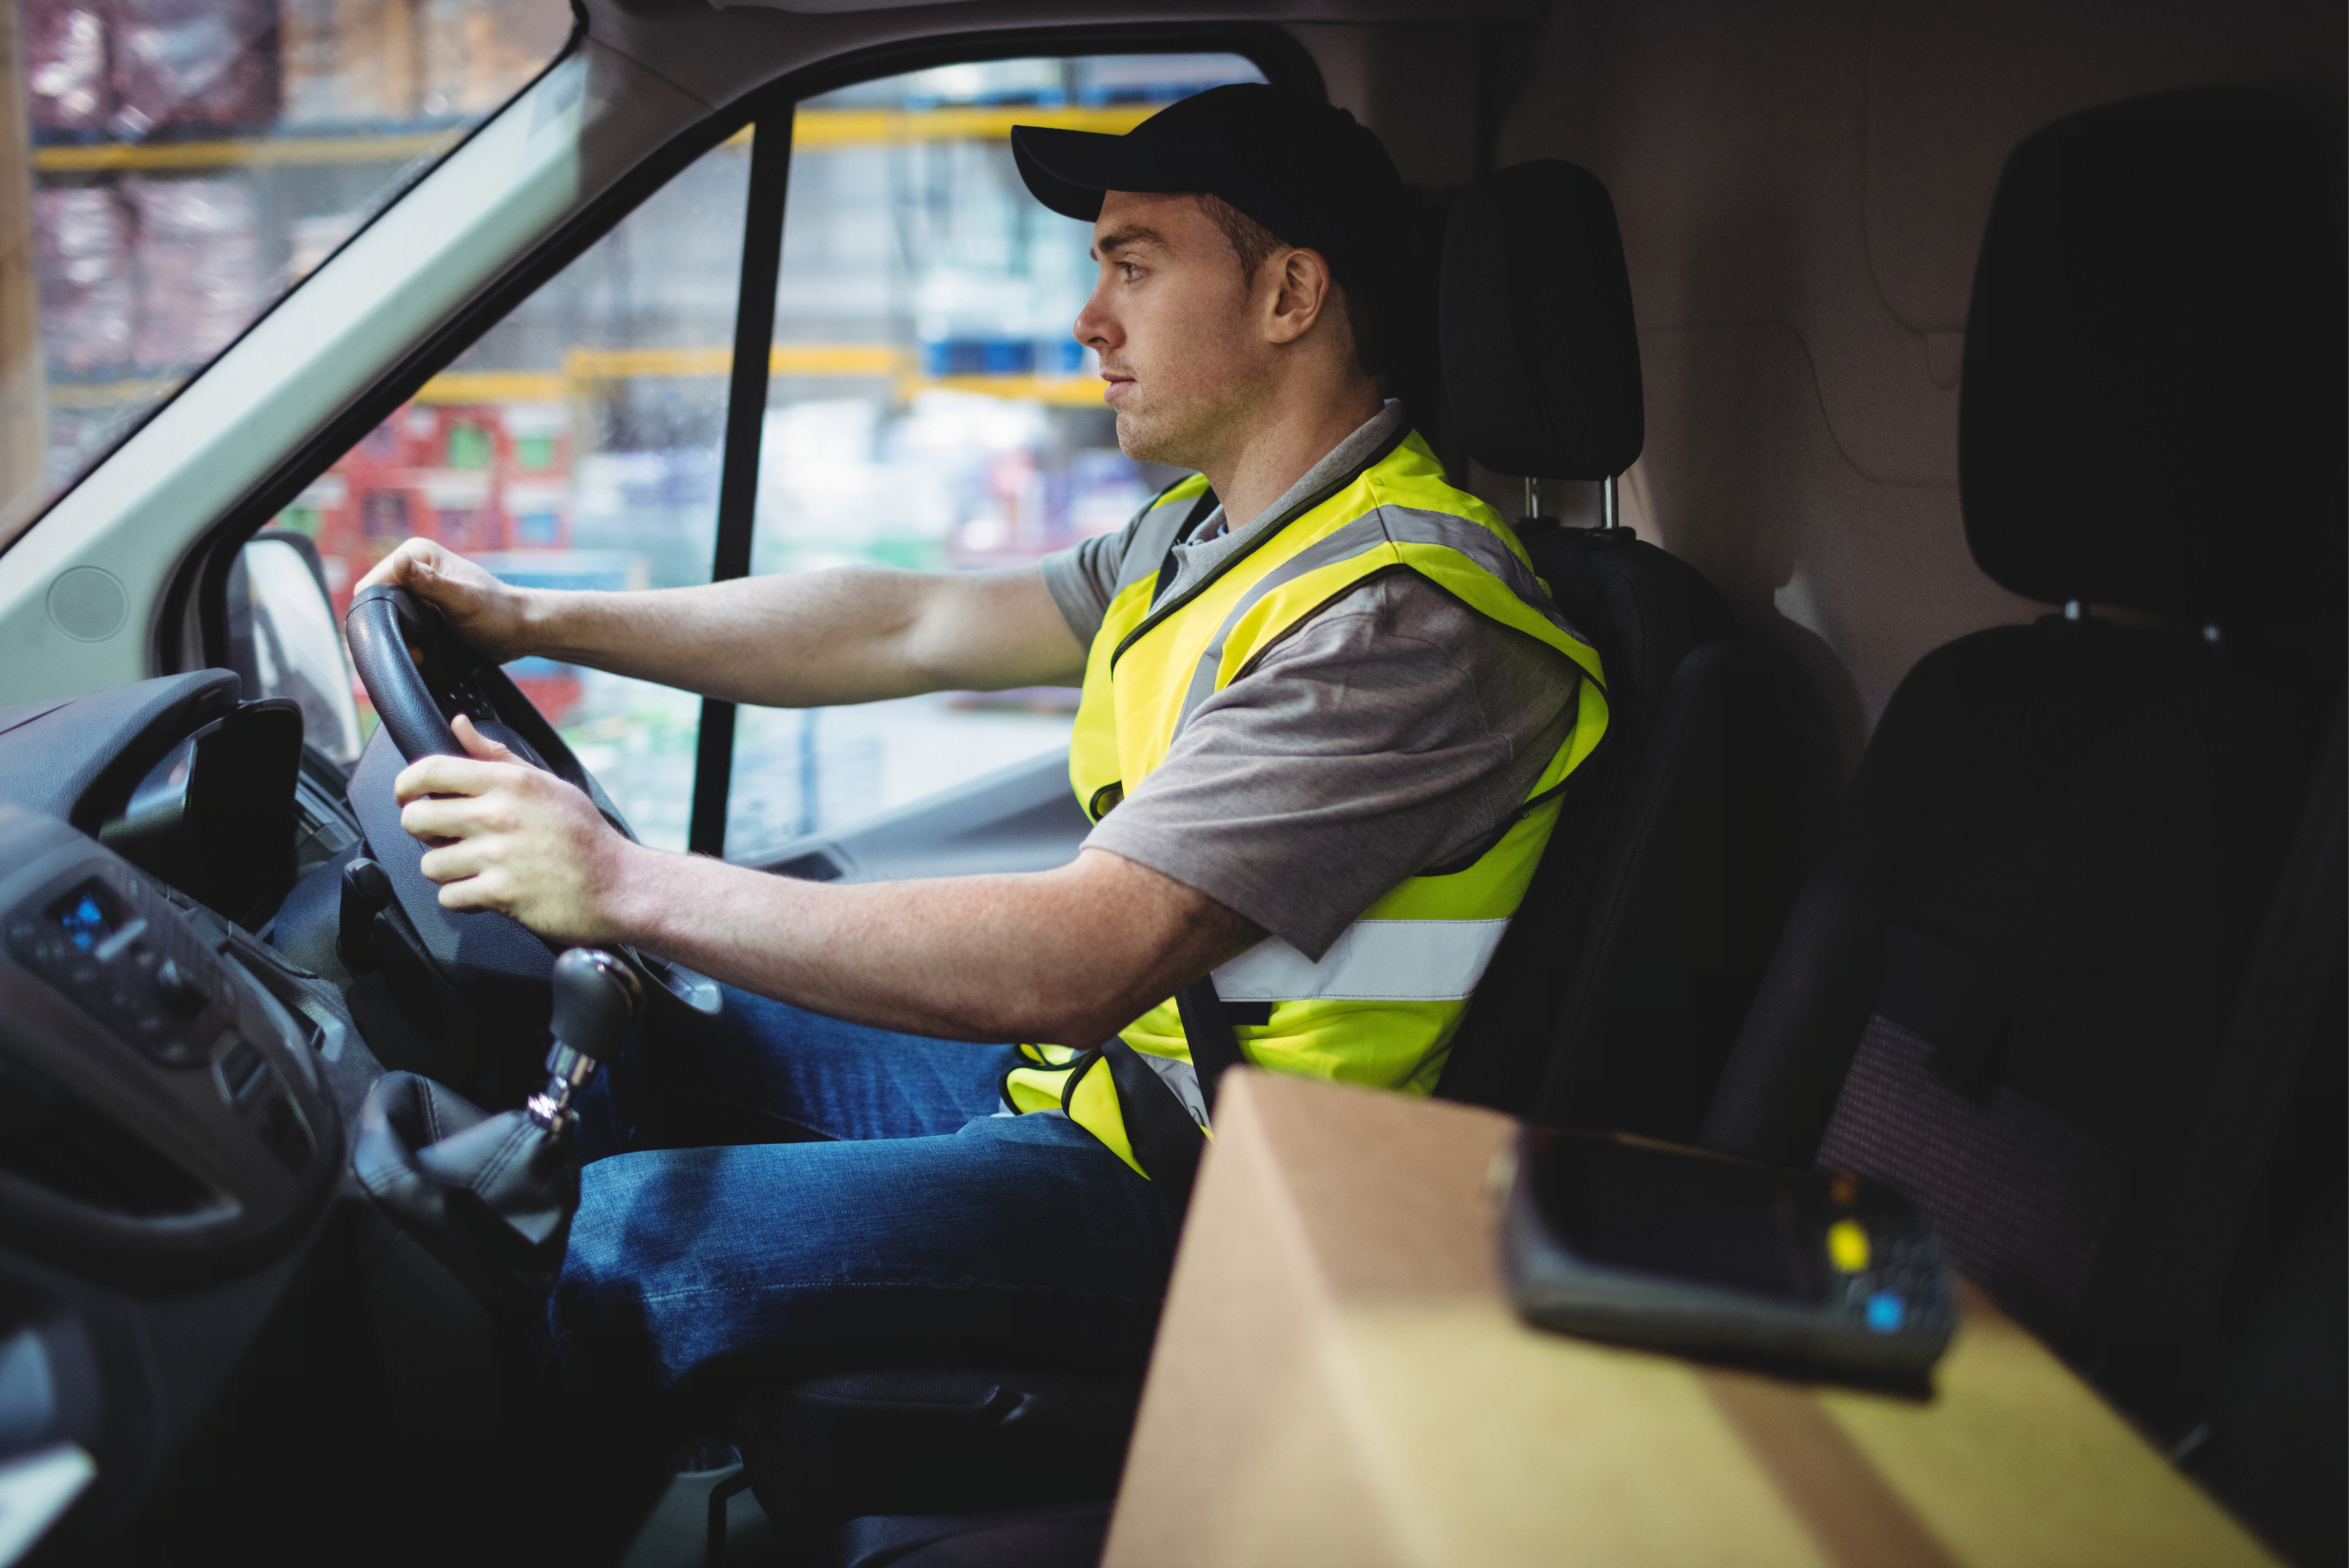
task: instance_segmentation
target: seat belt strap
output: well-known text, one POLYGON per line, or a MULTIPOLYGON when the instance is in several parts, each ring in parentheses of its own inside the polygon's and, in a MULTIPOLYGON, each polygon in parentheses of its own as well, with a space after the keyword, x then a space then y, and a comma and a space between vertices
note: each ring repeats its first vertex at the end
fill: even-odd
POLYGON ((1174 1090, 1121 1038, 1112 1038, 1101 1049, 1116 1090, 1128 1141, 1173 1224, 1179 1228, 1187 1210, 1206 1139, 1174 1090))
POLYGON ((1193 1068, 1199 1079, 1201 1092, 1212 1116, 1219 1080, 1226 1069, 1245 1063, 1244 1056, 1211 974, 1206 974, 1178 993, 1176 1002, 1193 1068))

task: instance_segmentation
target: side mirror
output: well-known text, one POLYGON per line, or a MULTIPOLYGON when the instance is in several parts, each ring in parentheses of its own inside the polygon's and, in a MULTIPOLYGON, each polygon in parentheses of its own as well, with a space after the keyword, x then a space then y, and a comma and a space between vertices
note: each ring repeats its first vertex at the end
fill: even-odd
POLYGON ((272 528, 261 531, 242 546, 228 578, 226 613, 230 665, 241 677, 243 698, 288 697, 302 708, 306 743, 345 768, 356 762, 363 745, 351 669, 332 605, 321 560, 312 540, 298 532, 272 528))

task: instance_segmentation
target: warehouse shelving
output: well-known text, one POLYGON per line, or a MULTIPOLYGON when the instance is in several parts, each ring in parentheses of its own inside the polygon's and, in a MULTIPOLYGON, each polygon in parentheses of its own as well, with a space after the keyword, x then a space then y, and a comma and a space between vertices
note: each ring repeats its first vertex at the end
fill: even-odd
MULTIPOLYGON (((361 163, 400 163, 443 153, 461 139, 461 129, 350 135, 265 136, 206 140, 42 145, 33 148, 34 168, 43 175, 361 163)), ((1156 104, 1095 107, 1052 106, 915 109, 803 109, 794 117, 793 141, 803 147, 839 148, 925 141, 1003 141, 1017 123, 1122 133, 1154 112, 1156 104)), ((747 131, 734 139, 747 144, 747 131)))

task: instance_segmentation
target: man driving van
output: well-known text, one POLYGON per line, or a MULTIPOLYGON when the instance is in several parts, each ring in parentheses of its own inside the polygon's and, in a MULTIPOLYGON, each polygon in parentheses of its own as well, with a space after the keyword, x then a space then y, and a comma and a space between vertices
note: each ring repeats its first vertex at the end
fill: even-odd
POLYGON ((411 540, 369 574, 431 600, 470 644, 501 660, 538 654, 749 705, 836 706, 929 691, 1081 683, 1070 777, 1093 827, 1074 862, 1049 872, 855 885, 804 882, 630 843, 582 795, 456 722, 470 757, 428 757, 398 776, 403 818, 447 908, 500 910, 561 942, 637 944, 726 983, 721 1017, 652 1014, 586 1096, 582 1201, 550 1314, 558 1356, 574 1385, 646 1397, 749 1357, 816 1365, 937 1357, 1001 1366, 1138 1368, 1146 1355, 1221 1063, 1424 1094, 1555 822, 1563 783, 1597 744, 1608 716, 1596 657, 1563 620, 1493 509, 1455 487, 1380 385, 1380 324, 1409 207, 1383 147, 1345 112, 1270 85, 1228 85, 1181 101, 1123 136, 1019 127, 1013 147, 1028 189, 1051 210, 1091 222, 1098 280, 1073 330, 1096 352, 1126 454, 1190 470, 1123 528, 1019 569, 949 575, 856 567, 642 593, 514 589, 431 542, 411 540))

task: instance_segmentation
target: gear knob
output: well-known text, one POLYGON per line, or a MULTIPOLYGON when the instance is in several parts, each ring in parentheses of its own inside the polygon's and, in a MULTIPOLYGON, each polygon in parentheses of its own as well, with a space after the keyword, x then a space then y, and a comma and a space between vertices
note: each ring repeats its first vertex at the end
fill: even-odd
POLYGON ((557 959, 553 969, 552 1026, 555 1039, 545 1063, 550 1075, 548 1085, 526 1103, 527 1113, 552 1131, 559 1131, 569 1123, 571 1099, 601 1063, 610 1059, 627 1040, 641 1004, 643 990, 633 968, 615 955, 599 948, 567 949, 557 959))
POLYGON ((552 1026, 557 1041, 596 1061, 605 1061, 615 1053, 631 1030, 643 995, 639 978, 625 961, 604 949, 571 948, 560 955, 553 968, 552 1026))

